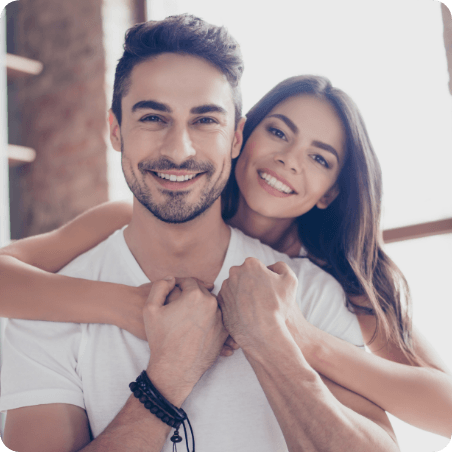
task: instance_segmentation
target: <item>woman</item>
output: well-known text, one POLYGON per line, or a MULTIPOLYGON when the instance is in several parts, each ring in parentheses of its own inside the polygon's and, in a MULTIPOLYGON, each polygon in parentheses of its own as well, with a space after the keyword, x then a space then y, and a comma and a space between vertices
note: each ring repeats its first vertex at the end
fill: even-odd
MULTIPOLYGON (((268 93, 247 115, 242 153, 234 163, 230 180, 223 195, 223 216, 229 224, 291 256, 306 256, 325 269, 339 281, 347 295, 349 308, 357 314, 364 337, 374 355, 368 354, 315 328, 307 323, 299 329, 315 336, 318 346, 314 353, 305 351, 306 359, 315 370, 341 385, 368 398, 389 412, 414 425, 445 436, 452 435, 452 378, 421 336, 411 329, 408 288, 402 274, 382 250, 379 226, 381 203, 381 172, 359 112, 349 97, 321 77, 303 76, 285 80, 268 93)), ((4 249, 0 258, 0 282, 1 314, 6 317, 90 323, 112 323, 144 338, 141 309, 149 290, 149 284, 136 288, 107 283, 79 280, 52 274, 78 255, 92 247, 129 221, 132 209, 127 204, 113 203, 91 210, 57 231, 14 243, 4 249)), ((303 352, 303 335, 295 338, 303 352)))

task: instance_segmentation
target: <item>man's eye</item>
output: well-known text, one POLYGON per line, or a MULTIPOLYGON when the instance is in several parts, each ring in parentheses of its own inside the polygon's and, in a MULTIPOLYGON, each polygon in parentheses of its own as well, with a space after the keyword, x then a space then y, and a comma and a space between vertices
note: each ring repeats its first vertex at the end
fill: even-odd
POLYGON ((320 155, 314 155, 312 156, 313 160, 314 160, 327 168, 331 167, 330 166, 326 160, 320 155))
POLYGON ((146 116, 140 119, 141 122, 161 122, 162 120, 159 116, 151 115, 150 116, 146 116))
POLYGON ((214 124, 218 122, 213 119, 214 118, 206 117, 201 117, 203 118, 199 118, 196 122, 200 124, 214 124))
POLYGON ((273 127, 269 127, 267 130, 272 134, 281 139, 286 140, 286 135, 285 137, 284 131, 283 133, 280 129, 273 127))

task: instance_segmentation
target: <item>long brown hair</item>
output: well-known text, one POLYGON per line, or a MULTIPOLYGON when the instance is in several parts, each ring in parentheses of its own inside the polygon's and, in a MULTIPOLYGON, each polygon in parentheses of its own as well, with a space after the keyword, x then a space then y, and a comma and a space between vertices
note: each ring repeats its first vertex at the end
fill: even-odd
MULTIPOLYGON (((380 226, 382 191, 382 177, 379 163, 368 136, 364 122, 357 107, 350 97, 342 91, 332 86, 328 79, 318 76, 297 76, 284 80, 263 97, 248 113, 244 131, 244 145, 256 127, 270 112, 275 106, 290 97, 303 94, 309 94, 328 101, 335 109, 345 128, 347 153, 346 160, 337 181, 340 193, 327 209, 314 208, 296 219, 299 237, 310 258, 339 281, 347 295, 347 306, 353 313, 375 315, 377 328, 370 342, 375 339, 377 332, 381 329, 389 342, 397 344, 409 361, 414 364, 421 363, 414 350, 412 342, 411 303, 408 285, 402 273, 382 249, 382 237, 380 226), (361 297, 368 301, 363 304, 354 302, 351 298, 361 297)), ((231 177, 222 196, 223 204, 223 218, 227 220, 233 217, 238 208, 239 191, 234 172, 236 159, 231 170, 231 177)))

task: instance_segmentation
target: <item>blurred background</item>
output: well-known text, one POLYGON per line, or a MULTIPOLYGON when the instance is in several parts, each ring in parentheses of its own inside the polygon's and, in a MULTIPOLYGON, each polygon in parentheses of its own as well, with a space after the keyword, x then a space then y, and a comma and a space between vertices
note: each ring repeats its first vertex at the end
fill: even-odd
MULTIPOLYGON (((414 303, 414 323, 434 346, 447 365, 452 368, 451 292, 449 282, 452 276, 452 91, 452 22, 450 12, 442 3, 432 0, 331 0, 277 1, 231 0, 220 2, 201 0, 22 0, 8 4, 3 12, 2 49, 0 57, 7 70, 0 74, 0 126, 2 143, 0 159, 0 243, 52 230, 87 209, 107 200, 132 199, 123 178, 118 154, 112 150, 108 138, 106 117, 111 100, 114 70, 121 53, 125 31, 135 23, 185 12, 195 14, 212 23, 226 26, 241 44, 246 69, 242 84, 245 112, 266 92, 282 79, 299 74, 315 74, 327 76, 333 84, 347 92, 359 106, 383 169, 384 181, 384 208, 383 225, 387 251, 404 272, 411 287, 414 303)), ((444 449, 448 439, 419 430, 391 417, 403 452, 432 452, 444 449)))

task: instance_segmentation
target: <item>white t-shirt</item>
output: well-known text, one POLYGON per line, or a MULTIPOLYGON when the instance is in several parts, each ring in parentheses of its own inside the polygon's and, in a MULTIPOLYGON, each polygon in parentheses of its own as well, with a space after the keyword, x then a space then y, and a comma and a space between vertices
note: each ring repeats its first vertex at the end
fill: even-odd
MULTIPOLYGON (((79 324, 35 321, 9 320, 4 345, 4 362, 1 374, 1 388, 0 411, 22 407, 53 403, 73 404, 86 410, 92 433, 96 437, 104 430, 122 408, 131 393, 128 386, 148 364, 150 353, 147 342, 139 339, 126 331, 111 325, 97 324, 79 324)), ((265 452, 288 451, 281 430, 255 374, 242 351, 238 350, 230 357, 219 357, 212 367, 204 374, 182 406, 188 415, 194 430, 197 449, 201 452, 245 452, 256 451, 265 452)), ((306 319, 321 329, 361 347, 363 342, 357 318, 345 307, 345 297, 339 284, 329 275, 304 258, 292 259, 231 228, 231 238, 223 266, 215 282, 215 295, 220 290, 222 283, 229 275, 229 267, 243 264, 246 257, 254 256, 267 265, 283 260, 292 267, 299 279, 297 300, 306 319)), ((136 286, 149 282, 124 240, 123 231, 116 231, 113 235, 93 249, 80 256, 59 272, 68 276, 113 282, 136 286)), ((168 438, 162 451, 172 451, 172 444, 168 438)))

